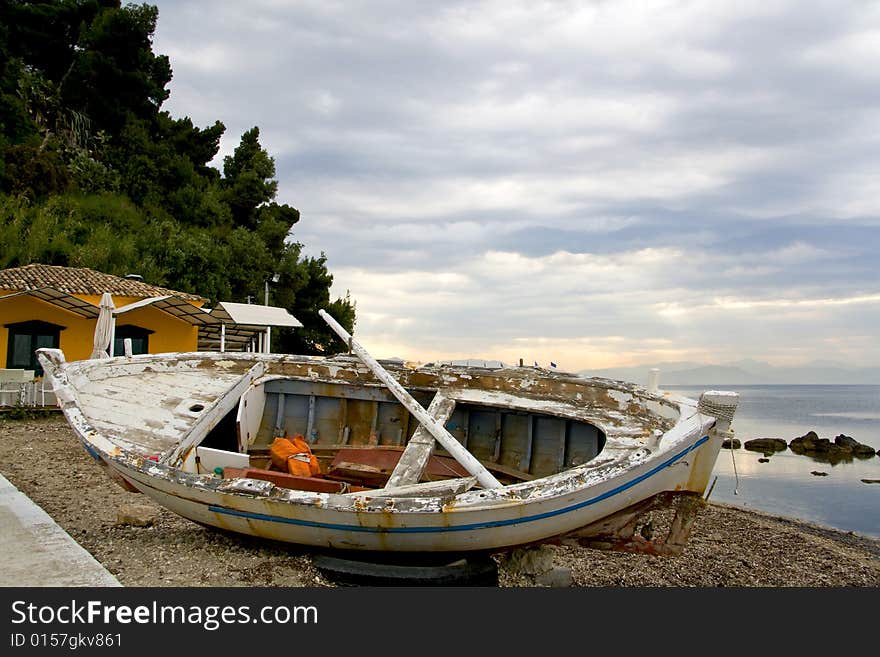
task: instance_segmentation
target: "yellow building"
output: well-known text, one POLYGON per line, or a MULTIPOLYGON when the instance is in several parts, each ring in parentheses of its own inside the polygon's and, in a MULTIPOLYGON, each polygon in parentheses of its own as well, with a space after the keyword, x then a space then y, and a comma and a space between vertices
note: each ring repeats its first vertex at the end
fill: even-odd
POLYGON ((135 275, 119 277, 84 268, 32 264, 22 267, 0 270, 0 368, 34 370, 38 377, 42 374, 34 352, 39 347, 60 348, 68 361, 90 358, 94 347, 94 337, 102 294, 110 293, 115 309, 115 324, 112 354, 123 355, 124 339, 131 339, 131 353, 156 353, 197 350, 199 342, 199 327, 219 324, 220 320, 201 309, 208 300, 200 296, 171 290, 148 284, 135 275))

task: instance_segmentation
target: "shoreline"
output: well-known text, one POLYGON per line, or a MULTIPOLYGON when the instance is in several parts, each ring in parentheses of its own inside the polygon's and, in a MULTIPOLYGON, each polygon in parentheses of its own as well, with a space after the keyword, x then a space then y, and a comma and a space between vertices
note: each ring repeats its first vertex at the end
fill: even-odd
MULTIPOLYGON (((284 544, 206 528, 167 511, 140 494, 126 491, 110 480, 103 468, 86 453, 60 413, 47 417, 19 419, 0 417, 0 471, 12 484, 41 507, 125 586, 158 587, 252 586, 265 587, 334 587, 314 566, 311 547, 284 544), (156 509, 156 522, 145 527, 117 523, 117 509, 124 505, 147 505, 156 509)), ((690 539, 681 556, 663 557, 562 546, 551 546, 553 566, 570 572, 570 585, 577 587, 880 587, 880 539, 714 501, 699 512, 690 539)), ((498 587, 537 586, 531 580, 500 570, 498 587)))

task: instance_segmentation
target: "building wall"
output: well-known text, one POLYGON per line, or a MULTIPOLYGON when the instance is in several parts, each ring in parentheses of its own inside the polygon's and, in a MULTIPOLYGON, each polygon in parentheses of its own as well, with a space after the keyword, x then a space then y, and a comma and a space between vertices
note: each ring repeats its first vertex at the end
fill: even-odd
POLYGON ((96 320, 84 318, 44 301, 28 296, 23 296, 0 301, 0 367, 6 367, 9 332, 5 324, 39 320, 66 327, 60 333, 59 347, 64 351, 66 360, 78 360, 87 358, 91 355, 96 320))
MULTIPOLYGON (((66 327, 60 333, 59 346, 68 361, 86 359, 90 357, 93 347, 96 319, 87 319, 52 304, 30 296, 24 295, 0 301, 0 368, 6 368, 9 334, 5 324, 39 320, 66 327)), ((155 332, 149 336, 149 353, 178 351, 197 351, 198 331, 197 327, 150 306, 117 316, 117 325, 132 324, 155 332)), ((133 297, 113 297, 116 308, 142 299, 133 297)), ((100 295, 72 295, 98 306, 100 302, 100 295)), ((13 290, 0 290, 0 296, 14 292, 13 290)))
MULTIPOLYGON (((142 308, 121 314, 116 316, 116 326, 131 324, 154 331, 149 337, 149 353, 197 351, 198 335, 198 328, 186 321, 177 318, 152 306, 142 308)), ((94 335, 94 321, 93 323, 92 336, 94 335)))

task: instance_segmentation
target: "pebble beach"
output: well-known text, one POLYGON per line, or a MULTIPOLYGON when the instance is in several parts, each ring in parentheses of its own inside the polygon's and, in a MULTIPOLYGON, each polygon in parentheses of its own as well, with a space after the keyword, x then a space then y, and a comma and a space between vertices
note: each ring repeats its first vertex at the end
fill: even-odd
MULTIPOLYGON (((337 587, 315 566, 311 549, 208 529, 160 508, 140 494, 128 492, 109 479, 102 468, 86 453, 59 412, 46 416, 18 418, 0 415, 0 471, 13 485, 44 509, 62 528, 110 571, 124 587, 337 587), (119 520, 119 509, 132 505, 153 507, 154 519, 144 527, 119 520)), ((575 547, 551 546, 543 550, 556 572, 564 574, 551 582, 503 566, 499 568, 498 587, 565 586, 588 587, 880 587, 880 539, 712 502, 699 512, 686 550, 679 556, 653 556, 575 547)))

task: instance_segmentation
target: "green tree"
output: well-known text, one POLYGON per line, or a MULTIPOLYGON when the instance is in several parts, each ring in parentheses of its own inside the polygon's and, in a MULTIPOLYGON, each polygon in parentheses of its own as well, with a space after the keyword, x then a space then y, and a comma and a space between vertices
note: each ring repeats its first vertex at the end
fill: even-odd
POLYGON ((81 33, 70 69, 61 81, 61 93, 66 105, 74 108, 89 116, 95 129, 116 133, 133 117, 140 120, 155 121, 160 107, 170 94, 166 88, 172 77, 170 62, 165 55, 155 55, 152 51, 152 39, 158 17, 158 7, 147 5, 129 5, 120 9, 117 4, 99 11, 81 33))
POLYGON ((281 275, 277 295, 277 304, 285 307, 303 324, 301 328, 279 331, 277 350, 287 353, 302 353, 332 355, 348 349, 318 314, 318 310, 325 309, 347 330, 353 333, 355 322, 355 306, 348 296, 331 301, 330 290, 333 279, 326 266, 326 257, 323 253, 317 258, 301 256, 302 245, 292 242, 285 252, 279 271, 281 275))
POLYGON ((351 331, 355 324, 355 306, 348 296, 330 301, 331 276, 323 253, 319 258, 303 257, 301 244, 290 241, 291 229, 301 218, 297 208, 276 202, 278 187, 274 160, 260 143, 258 126, 245 132, 233 154, 223 160, 223 174, 210 164, 216 158, 225 127, 219 120, 207 128, 197 128, 188 117, 177 119, 161 109, 172 74, 169 58, 152 52, 152 39, 158 19, 158 8, 146 4, 121 6, 118 0, 0 0, 0 268, 35 263, 90 267, 119 276, 136 271, 155 284, 195 293, 213 300, 245 301, 249 296, 262 301, 263 284, 277 272, 281 280, 273 286, 274 304, 286 307, 303 322, 304 328, 277 336, 275 350, 331 354, 346 348, 316 314, 324 307, 351 331))
POLYGON ((224 172, 223 186, 226 201, 230 207, 235 225, 247 228, 256 228, 260 219, 260 208, 275 198, 278 185, 274 179, 275 173, 274 161, 259 143, 259 127, 254 127, 242 135, 240 143, 232 155, 224 157, 224 172))

